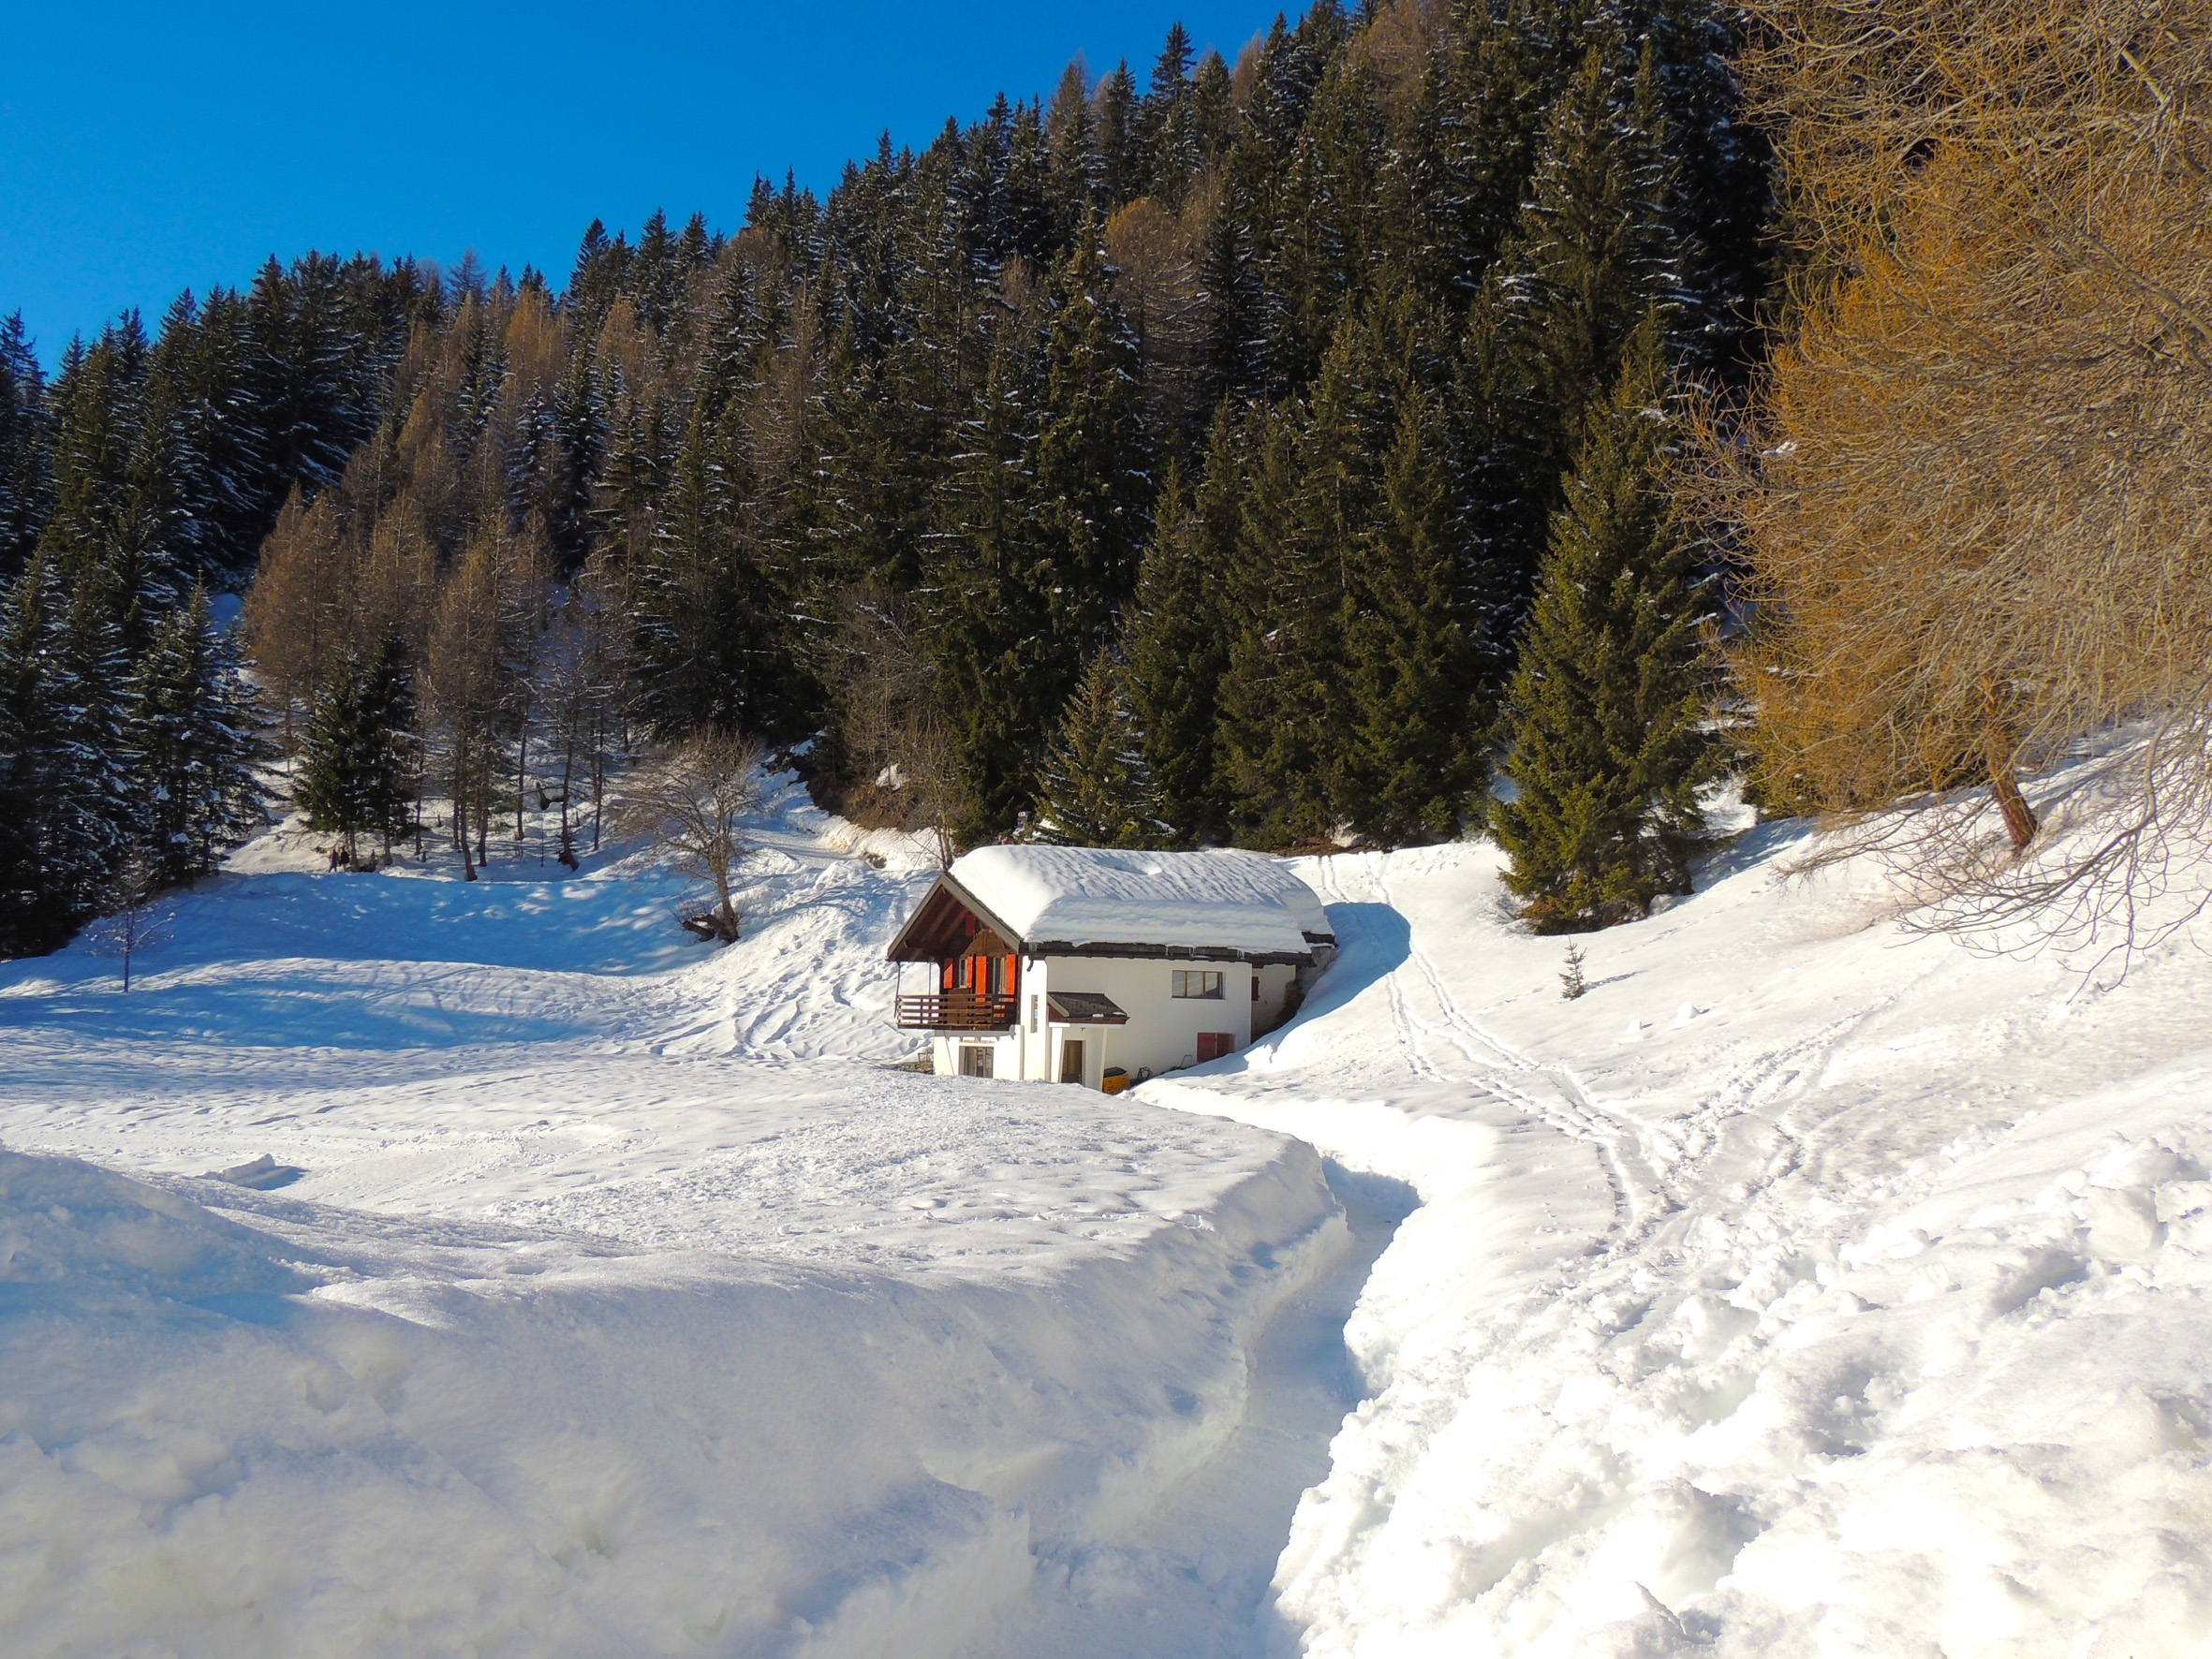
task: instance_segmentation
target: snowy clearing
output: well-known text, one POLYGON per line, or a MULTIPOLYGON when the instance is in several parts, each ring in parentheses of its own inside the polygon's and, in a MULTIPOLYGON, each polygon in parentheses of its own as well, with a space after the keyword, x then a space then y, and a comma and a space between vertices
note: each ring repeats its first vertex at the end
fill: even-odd
POLYGON ((331 876, 298 836, 264 836, 179 912, 123 997, 116 965, 81 950, 0 967, 0 1622, 10 1654, 695 1653, 746 1655, 2172 1654, 2212 1640, 2211 1050, 2201 1016, 2212 962, 2182 936, 2140 956, 2121 984, 2055 957, 1997 958, 1900 931, 1880 878, 1856 866, 1785 885, 1789 833, 1754 830, 1690 901, 1585 941, 1588 995, 1559 997, 1562 943, 1516 932, 1501 911, 1495 851, 1471 844, 1303 861, 1343 949, 1297 1021, 1254 1050, 1122 1095, 900 1073, 883 947, 933 873, 898 837, 862 838, 784 793, 747 875, 745 940, 717 952, 676 932, 674 887, 611 855, 571 879, 518 861, 472 885, 439 865, 331 876))

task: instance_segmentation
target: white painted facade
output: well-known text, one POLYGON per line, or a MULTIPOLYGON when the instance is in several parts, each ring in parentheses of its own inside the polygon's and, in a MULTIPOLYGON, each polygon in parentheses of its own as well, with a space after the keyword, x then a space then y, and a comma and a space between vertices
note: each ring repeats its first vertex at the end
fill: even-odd
POLYGON ((1093 1089, 1101 1087, 1107 1069, 1119 1067, 1131 1081, 1198 1064, 1200 1033, 1227 1034, 1229 1051, 1240 1050, 1282 1023, 1297 975, 1290 965, 1084 956, 1022 958, 1018 1024, 1007 1033, 936 1033, 932 1048, 933 1070, 938 1075, 963 1075, 962 1050, 988 1050, 994 1078, 1051 1081, 1077 1080, 1093 1089), (1050 997, 1054 991, 1103 994, 1128 1016, 1127 1024, 1059 1022, 1050 1018, 1050 997), (1176 972, 1217 972, 1223 976, 1220 998, 1173 995, 1176 972), (1062 1078, 1069 1042, 1082 1044, 1081 1077, 1062 1078))

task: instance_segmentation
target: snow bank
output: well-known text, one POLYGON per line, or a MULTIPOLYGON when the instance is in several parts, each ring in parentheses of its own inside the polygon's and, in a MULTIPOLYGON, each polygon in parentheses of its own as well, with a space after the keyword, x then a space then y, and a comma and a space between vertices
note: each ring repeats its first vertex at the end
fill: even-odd
POLYGON ((312 1206, 269 1202, 290 1236, 238 1226, 166 1192, 67 1160, 7 1154, 0 1165, 0 1621, 17 1652, 159 1651, 184 1653, 517 1652, 955 1652, 1030 1578, 1033 1546, 1112 1533, 1226 1434, 1242 1403, 1242 1343, 1332 1241, 1311 1153, 1284 1145, 1207 1207, 1108 1251, 995 1275, 895 1276, 778 1260, 651 1252, 506 1229, 340 1227, 312 1206))
POLYGON ((1783 886, 1771 874, 1788 843, 1764 830, 1698 896, 1657 918, 1585 939, 1587 996, 1558 996, 1559 942, 1519 934, 1500 911, 1493 852, 1468 846, 1312 861, 1345 951, 1301 1020, 1252 1054, 1145 1085, 1143 1095, 1299 1134, 1336 1159, 1412 1182, 1424 1200, 1380 1261, 1349 1330, 1371 1395, 1336 1438, 1329 1477, 1306 1494, 1277 1575, 1285 1651, 1317 1654, 2184 1654, 2212 1643, 2212 1057, 2201 1020, 2212 963, 2181 939, 2148 951, 2118 985, 2082 961, 1983 956, 1895 928, 1892 895, 1863 868, 1783 886))

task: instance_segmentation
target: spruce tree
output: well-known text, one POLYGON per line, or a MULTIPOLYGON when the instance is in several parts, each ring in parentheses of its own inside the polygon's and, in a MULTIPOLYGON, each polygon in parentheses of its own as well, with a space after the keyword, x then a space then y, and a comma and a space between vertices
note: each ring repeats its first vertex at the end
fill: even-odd
POLYGON ((1222 815, 1215 761, 1219 684, 1228 659, 1219 585, 1237 535, 1237 469, 1234 448, 1235 419, 1225 408, 1215 423, 1202 490, 1194 505, 1179 467, 1172 464, 1158 505, 1156 535, 1144 556, 1125 635, 1125 690, 1170 841, 1187 845, 1218 830, 1222 815))
POLYGON ((295 797, 315 830, 343 836, 346 862, 354 863, 361 836, 376 834, 387 847, 406 831, 409 818, 419 750, 415 735, 415 703, 403 645, 389 635, 365 661, 350 655, 320 691, 302 742, 295 797))
POLYGON ((1037 545, 1055 597, 1054 625, 1056 646, 1072 662, 1099 648, 1114 611, 1133 589, 1141 550, 1148 536, 1152 485, 1138 389, 1143 367, 1133 335, 1109 294, 1105 269, 1095 244, 1085 237, 1055 273, 1055 307, 1045 343, 1044 412, 1038 428, 1035 457, 1037 545))
POLYGON ((1506 768, 1517 795, 1493 806, 1491 831, 1512 859, 1505 879, 1540 932, 1585 931, 1643 916, 1656 895, 1688 891, 1688 859, 1703 822, 1694 796, 1703 756, 1698 669, 1703 597, 1696 578, 1697 546, 1671 507, 1661 475, 1672 439, 1663 328, 1655 314, 1634 334, 1614 395, 1590 412, 1541 568, 1538 599, 1509 695, 1512 752, 1506 768))
POLYGON ((1132 75, 1125 60, 1100 82, 1097 92, 1096 130, 1105 202, 1110 210, 1144 193, 1139 130, 1139 101, 1132 75))
POLYGON ((1083 647, 1057 642, 1054 586, 1060 569, 1044 544, 1046 516, 1038 498, 1036 422, 1046 377, 1043 354, 1028 330, 1009 320, 994 340, 989 375, 959 430, 955 457, 936 499, 936 558, 930 576, 934 694, 958 762, 965 815, 955 827, 963 839, 1003 833, 1031 799, 1041 753, 1081 668, 1083 647))
POLYGON ((1094 653, 1069 700, 1040 771, 1033 832, 1038 840, 1062 844, 1130 847, 1158 844, 1165 832, 1119 664, 1110 647, 1094 653))
MULTIPOLYGON (((123 850, 122 795, 111 747, 105 753, 85 740, 114 741, 112 729, 102 734, 86 716, 90 689, 83 684, 71 636, 67 598, 50 554, 41 549, 0 598, 0 957, 42 952, 57 947, 90 910, 96 893, 123 850)), ((111 659, 94 667, 113 670, 111 659)))
POLYGON ((1364 603, 1344 644, 1352 721, 1338 767, 1338 796, 1345 817, 1356 830, 1384 844, 1453 837, 1482 774, 1482 734, 1487 724, 1461 580, 1466 537, 1448 493, 1448 434, 1443 414, 1430 396, 1418 390, 1402 401, 1396 438, 1388 455, 1376 526, 1364 539, 1359 566, 1364 603))
POLYGON ((1603 399, 1629 339, 1655 309, 1672 336, 1685 297, 1668 213, 1662 120, 1651 58, 1625 86, 1613 53, 1590 47, 1546 118, 1529 196, 1512 242, 1476 297, 1464 355, 1469 385, 1462 404, 1482 432, 1474 456, 1475 506, 1486 561, 1510 589, 1509 621, 1517 627, 1533 590, 1537 566, 1587 406, 1603 399))
POLYGON ((44 376, 18 312, 0 319, 0 581, 13 579, 30 556, 49 511, 51 492, 47 401, 44 376))
POLYGON ((1138 179, 1133 193, 1147 193, 1171 209, 1179 208, 1189 181, 1202 162, 1190 71, 1192 64, 1191 37, 1179 21, 1172 25, 1151 75, 1149 88, 1139 111, 1137 125, 1138 179))
POLYGON ((1336 667, 1350 607, 1335 547, 1317 556, 1315 540, 1332 516, 1329 469, 1316 461, 1344 431, 1341 404, 1320 421, 1294 402, 1253 411, 1246 431, 1247 475, 1241 489, 1235 550, 1222 581, 1227 639, 1216 744, 1217 772, 1231 835, 1241 844, 1276 848, 1329 835, 1336 826, 1330 771, 1343 723, 1342 682, 1336 667))
POLYGON ((160 619, 132 675, 123 741, 130 758, 134 837, 160 885, 189 880, 214 870, 223 853, 243 842, 264 818, 264 794, 254 771, 260 755, 250 694, 239 677, 229 646, 214 629, 205 588, 196 587, 187 601, 160 619))
POLYGON ((775 622, 774 592, 751 546, 741 505, 746 492, 738 411, 712 422, 703 403, 692 412, 666 497, 654 517, 652 538, 633 572, 633 650, 644 678, 634 707, 650 731, 667 740, 709 727, 774 736, 784 729, 789 680, 775 622))

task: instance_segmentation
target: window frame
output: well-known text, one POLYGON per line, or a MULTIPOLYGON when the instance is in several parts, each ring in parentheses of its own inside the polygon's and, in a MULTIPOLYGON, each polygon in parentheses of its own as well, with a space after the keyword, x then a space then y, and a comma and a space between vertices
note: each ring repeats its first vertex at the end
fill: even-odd
POLYGON ((1224 972, 1214 970, 1178 968, 1172 971, 1171 1000, 1193 1000, 1226 1001, 1224 972), (1197 980, 1204 988, 1195 991, 1187 988, 1191 980, 1197 980))

